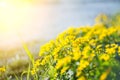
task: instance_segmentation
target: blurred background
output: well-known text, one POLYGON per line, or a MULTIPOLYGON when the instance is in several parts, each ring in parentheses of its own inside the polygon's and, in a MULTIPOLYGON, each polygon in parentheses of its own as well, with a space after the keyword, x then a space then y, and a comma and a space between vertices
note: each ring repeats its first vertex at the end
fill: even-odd
POLYGON ((40 49, 40 46, 46 42, 51 39, 53 39, 61 32, 69 27, 73 26, 74 27, 79 27, 84 25, 90 25, 94 24, 94 20, 96 16, 102 13, 109 15, 113 15, 118 12, 120 11, 120 0, 0 0, 0 65, 7 64, 12 62, 16 60, 27 60, 28 58, 22 46, 21 42, 25 42, 28 46, 32 54, 33 53, 36 58, 38 54, 40 49))

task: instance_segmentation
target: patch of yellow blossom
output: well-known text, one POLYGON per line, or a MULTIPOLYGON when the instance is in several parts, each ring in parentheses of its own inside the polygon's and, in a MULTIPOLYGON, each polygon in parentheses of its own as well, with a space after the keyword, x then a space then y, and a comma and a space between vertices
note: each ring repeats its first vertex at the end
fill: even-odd
POLYGON ((116 44, 110 44, 112 45, 107 45, 106 48, 106 53, 110 54, 114 54, 115 53, 117 48, 118 48, 118 45, 116 44), (110 46, 111 46, 111 47, 110 48, 110 46))
POLYGON ((99 45, 95 48, 99 50, 102 46, 103 45, 99 45))
POLYGON ((40 66, 40 60, 39 59, 35 61, 34 66, 36 67, 40 66))
POLYGON ((115 53, 115 49, 113 48, 106 48, 106 53, 110 54, 114 54, 115 53))
POLYGON ((31 71, 31 74, 34 75, 39 71, 39 68, 38 68, 40 65, 40 60, 39 59, 35 61, 33 67, 31 71))
POLYGON ((104 72, 103 73, 100 77, 100 80, 106 80, 107 77, 111 70, 111 68, 109 68, 104 72))
POLYGON ((37 74, 37 73, 39 69, 37 68, 32 68, 31 73, 33 75, 37 74))
POLYGON ((89 41, 89 44, 93 46, 97 45, 96 44, 96 40, 94 39, 93 39, 89 41))
POLYGON ((83 59, 87 59, 89 56, 89 52, 91 49, 91 47, 90 46, 86 46, 86 48, 85 46, 82 52, 82 57, 83 59))
POLYGON ((82 71, 78 71, 77 69, 76 77, 79 77, 82 73, 82 71))
POLYGON ((103 53, 100 57, 101 60, 105 60, 106 61, 110 59, 110 56, 107 54, 103 53))
POLYGON ((61 74, 63 74, 65 71, 66 73, 66 71, 69 67, 67 65, 65 68, 64 66, 61 70, 61 74))
POLYGON ((52 40, 48 43, 47 43, 43 46, 41 46, 39 56, 41 56, 49 54, 49 52, 53 46, 54 44, 54 40, 52 40))
POLYGON ((48 61, 49 63, 50 57, 48 54, 47 57, 46 55, 42 61, 41 59, 40 65, 45 65, 48 61))
POLYGON ((67 56, 62 59, 58 60, 58 61, 55 68, 58 69, 59 69, 63 66, 65 66, 69 63, 71 62, 71 57, 69 56, 67 56))
POLYGON ((87 79, 83 76, 82 76, 77 79, 78 80, 85 80, 87 79))
POLYGON ((0 71, 1 73, 6 71, 6 70, 5 66, 1 67, 0 66, 0 71))
MULTIPOLYGON (((120 44, 119 46, 120 38, 120 26, 117 27, 113 26, 109 27, 105 24, 100 21, 102 21, 106 23, 108 18, 107 16, 103 15, 101 16, 99 16, 98 19, 96 18, 97 23, 95 25, 91 26, 86 26, 78 28, 71 27, 67 30, 66 30, 62 33, 59 34, 56 39, 49 42, 43 46, 41 47, 39 55, 43 58, 38 65, 42 65, 42 66, 46 65, 49 67, 46 68, 50 69, 49 66, 46 64, 51 63, 49 64, 55 68, 57 72, 56 71, 57 76, 61 77, 62 74, 67 75, 69 71, 70 70, 74 70, 72 71, 77 73, 76 74, 74 73, 77 79, 79 80, 83 80, 90 79, 81 75, 84 73, 84 75, 89 74, 88 71, 87 70, 95 70, 95 67, 97 68, 101 68, 102 67, 100 62, 104 60, 104 61, 108 61, 112 58, 114 58, 111 56, 116 56, 117 52, 120 56, 120 44), (96 66, 94 66, 95 64, 96 66)), ((103 78, 101 75, 101 80, 105 77, 105 74, 103 74, 103 78)))
POLYGON ((111 47, 115 49, 119 48, 118 47, 118 45, 114 43, 110 45, 112 46, 111 47))
POLYGON ((82 54, 80 50, 79 51, 79 47, 75 48, 77 47, 73 48, 73 54, 72 52, 73 56, 73 60, 78 60, 81 56, 82 54))
POLYGON ((85 60, 81 60, 80 63, 80 64, 77 70, 80 71, 81 71, 89 65, 89 62, 85 60))

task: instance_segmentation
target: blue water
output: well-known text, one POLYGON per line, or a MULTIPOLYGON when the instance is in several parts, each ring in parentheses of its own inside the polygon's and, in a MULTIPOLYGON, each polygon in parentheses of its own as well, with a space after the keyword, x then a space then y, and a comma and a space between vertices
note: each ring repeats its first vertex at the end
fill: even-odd
POLYGON ((48 40, 56 37, 58 33, 59 33, 71 26, 78 27, 79 27, 82 25, 90 25, 94 24, 94 18, 98 15, 102 13, 110 15, 114 14, 120 11, 120 0, 59 0, 56 2, 51 2, 52 0, 43 4, 36 5, 32 5, 30 6, 20 8, 20 10, 18 9, 20 11, 25 13, 25 15, 20 17, 24 18, 23 19, 19 21, 22 22, 18 25, 16 26, 19 26, 19 29, 14 29, 10 31, 6 34, 1 34, 1 41, 0 41, 2 45, 1 47, 11 45, 21 44, 21 39, 23 39, 25 41, 30 41, 39 39, 43 39, 48 40))
MULTIPOLYGON (((63 2, 57 4, 47 5, 49 7, 46 9, 46 13, 48 10, 48 15, 45 21, 46 22, 44 26, 41 27, 45 27, 43 29, 43 34, 41 33, 42 34, 38 34, 43 37, 48 39, 53 38, 60 32, 71 26, 80 27, 78 26, 85 25, 92 25, 94 22, 95 17, 100 14, 102 13, 110 15, 117 13, 119 10, 120 12, 120 1, 118 0, 62 0, 63 2), (43 36, 41 35, 46 34, 43 36)), ((45 6, 41 7, 39 8, 45 8, 43 7, 45 6)), ((37 35, 36 37, 38 37, 37 35)), ((38 23, 39 25, 39 22, 38 23)))

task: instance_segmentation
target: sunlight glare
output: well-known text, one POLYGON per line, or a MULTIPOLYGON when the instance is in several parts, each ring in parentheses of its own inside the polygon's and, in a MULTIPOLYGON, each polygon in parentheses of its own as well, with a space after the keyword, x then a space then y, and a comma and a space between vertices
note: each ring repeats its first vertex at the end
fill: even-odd
POLYGON ((11 0, 11 2, 6 0, 7 1, 1 2, 0 3, 0 32, 7 32, 11 30, 9 29, 14 30, 16 28, 18 28, 20 24, 24 23, 24 18, 26 17, 27 9, 26 9, 28 5, 29 4, 21 4, 23 3, 17 0, 11 0))
POLYGON ((11 42, 10 39, 10 37, 13 42, 12 38, 18 37, 15 35, 17 35, 19 31, 17 30, 23 30, 24 28, 24 26, 23 25, 28 22, 30 14, 29 16, 30 7, 31 9, 31 4, 30 4, 32 0, 2 0, 4 1, 0 1, 0 43, 1 45, 5 43, 6 45, 8 41, 9 43, 11 42))

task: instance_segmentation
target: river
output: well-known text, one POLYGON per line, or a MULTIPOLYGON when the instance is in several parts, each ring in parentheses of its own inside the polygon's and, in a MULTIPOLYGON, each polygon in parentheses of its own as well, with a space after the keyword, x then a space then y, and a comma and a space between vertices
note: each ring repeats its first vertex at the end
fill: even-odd
POLYGON ((54 38, 61 32, 71 26, 78 27, 79 27, 82 25, 92 25, 94 22, 94 18, 98 15, 102 13, 104 13, 110 15, 117 13, 119 10, 120 12, 120 1, 118 0, 61 0, 50 2, 53 0, 48 0, 48 2, 46 2, 38 4, 30 5, 19 7, 12 6, 6 9, 2 10, 2 12, 0 16, 1 17, 3 16, 3 20, 2 17, 0 20, 4 22, 3 27, 4 27, 5 31, 2 30, 3 28, 1 28, 0 33, 0 49, 5 48, 10 48, 14 46, 19 45, 21 44, 21 40, 24 40, 25 42, 34 40, 38 40, 42 39, 47 40, 54 38), (5 10, 8 11, 6 14, 5 10), (6 18, 4 17, 5 15, 6 17, 6 18), (6 21, 7 19, 7 23, 6 21))

